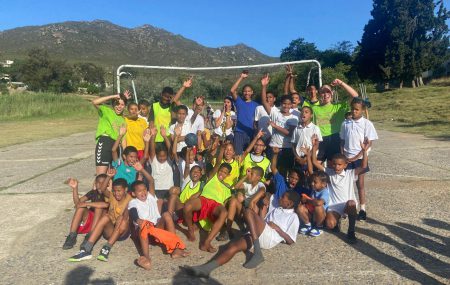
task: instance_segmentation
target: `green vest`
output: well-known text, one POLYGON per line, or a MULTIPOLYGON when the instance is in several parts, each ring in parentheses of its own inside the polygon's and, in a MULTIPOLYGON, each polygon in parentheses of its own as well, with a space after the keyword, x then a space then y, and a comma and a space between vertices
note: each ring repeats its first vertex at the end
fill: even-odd
POLYGON ((245 176, 246 174, 247 169, 257 166, 261 167, 264 171, 264 174, 262 178, 261 177, 261 182, 265 182, 266 181, 266 177, 265 177, 269 170, 270 164, 270 160, 266 157, 264 156, 262 160, 258 162, 253 160, 253 156, 251 153, 247 154, 242 163, 241 172, 241 178, 245 176))
POLYGON ((160 127, 163 126, 166 128, 167 135, 169 132, 169 128, 171 120, 171 116, 170 107, 165 109, 162 108, 159 102, 155 102, 152 106, 153 108, 154 120, 154 124, 158 132, 155 139, 155 142, 163 142, 164 140, 160 133, 160 127))
POLYGON ((181 203, 185 204, 187 200, 199 191, 200 191, 201 185, 202 184, 199 180, 193 188, 190 187, 191 181, 190 182, 186 184, 182 191, 180 195, 180 199, 181 203))

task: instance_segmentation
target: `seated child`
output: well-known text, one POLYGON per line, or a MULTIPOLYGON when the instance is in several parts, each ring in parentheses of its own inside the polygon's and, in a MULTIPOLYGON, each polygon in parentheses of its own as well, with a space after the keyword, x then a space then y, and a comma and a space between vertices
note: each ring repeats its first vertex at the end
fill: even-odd
POLYGON ((301 200, 301 204, 297 207, 297 213, 303 225, 300 229, 299 233, 316 237, 322 234, 323 221, 324 222, 329 202, 329 191, 327 187, 328 180, 328 176, 324 171, 314 172, 311 176, 311 183, 313 192, 310 198, 307 194, 302 194, 301 200), (311 227, 311 218, 314 221, 315 227, 311 227))
POLYGON ((209 278, 210 273, 218 267, 223 265, 232 259, 236 253, 249 251, 253 248, 253 256, 243 266, 248 269, 255 268, 265 260, 260 249, 269 249, 274 247, 281 242, 291 245, 295 243, 299 226, 299 220, 297 215, 294 210, 299 201, 300 197, 295 191, 288 191, 281 194, 281 197, 277 203, 278 207, 271 210, 264 219, 250 209, 246 209, 244 215, 245 221, 251 233, 241 237, 240 239, 229 244, 225 251, 207 263, 199 266, 186 266, 182 268, 190 275, 200 277, 209 278))
MULTIPOLYGON (((106 244, 105 243, 96 259, 103 261, 108 261, 108 257, 112 247, 117 240, 123 240, 129 237, 129 218, 127 207, 132 198, 127 192, 128 185, 126 180, 122 178, 113 180, 112 193, 106 190, 105 190, 110 180, 115 176, 116 172, 115 168, 110 168, 107 173, 107 177, 104 181, 101 187, 105 197, 109 198, 109 211, 104 213, 93 230, 87 241, 83 246, 78 254, 71 257, 68 261, 77 262, 84 260, 91 259, 92 255, 91 253, 94 245, 102 235, 108 240, 106 244)), ((138 161, 134 165, 135 170, 139 172, 149 180, 150 175, 142 166, 138 161)))
MULTIPOLYGON (((362 150, 360 146, 360 142, 367 138, 370 147, 372 145, 372 141, 379 138, 372 122, 363 117, 363 112, 367 109, 364 101, 359 98, 354 98, 351 103, 351 110, 352 118, 343 122, 340 133, 341 143, 341 151, 347 158, 348 162, 347 169, 354 169, 361 165, 362 161, 362 150)), ((366 220, 366 204, 364 182, 365 173, 369 172, 369 166, 364 171, 359 174, 356 183, 360 204, 360 210, 358 214, 358 220, 366 220)))
MULTIPOLYGON (((256 213, 259 213, 259 209, 257 204, 260 200, 264 198, 265 194, 266 188, 264 183, 260 182, 264 172, 262 168, 256 165, 247 171, 247 176, 242 178, 234 187, 238 191, 234 197, 232 197, 228 203, 228 215, 226 224, 226 228, 229 238, 232 239, 234 238, 232 231, 232 226, 236 213, 240 219, 243 215, 244 210, 243 206, 252 210, 256 213), (239 191, 243 189, 243 193, 239 191)), ((227 240, 228 237, 222 236, 220 240, 227 240)))
MULTIPOLYGON (((229 188, 233 186, 238 182, 240 174, 240 167, 241 167, 239 155, 238 157, 235 152, 234 145, 231 143, 226 143, 225 145, 225 149, 223 158, 219 164, 222 163, 226 163, 230 165, 231 166, 231 170, 228 176, 224 179, 224 183, 228 184, 229 188)), ((215 165, 217 161, 216 159, 213 159, 212 164, 215 165)), ((212 148, 211 151, 213 154, 216 149, 212 148)), ((216 137, 215 139, 217 140, 220 138, 216 137)))
POLYGON ((142 256, 137 260, 137 264, 147 270, 151 269, 151 263, 149 255, 149 235, 158 243, 164 245, 166 251, 173 258, 183 257, 187 256, 184 243, 175 233, 175 227, 171 217, 167 211, 162 216, 158 210, 157 199, 154 192, 154 183, 150 177, 150 194, 144 182, 140 181, 134 182, 131 186, 133 192, 136 198, 130 201, 128 205, 129 214, 135 227, 139 233, 139 238, 142 251, 142 256))
POLYGON ((133 146, 127 146, 123 151, 122 157, 119 157, 117 151, 119 147, 120 142, 125 135, 127 131, 126 125, 119 128, 119 135, 112 148, 112 155, 113 159, 112 166, 116 169, 116 173, 114 179, 122 178, 126 180, 128 184, 128 186, 132 184, 136 179, 137 173, 133 166, 138 160, 138 153, 137 149, 133 146))
POLYGON ((334 154, 332 161, 331 168, 325 168, 317 161, 317 151, 319 147, 319 143, 316 137, 313 138, 312 161, 313 165, 318 169, 324 171, 328 174, 330 181, 329 187, 330 201, 327 211, 325 222, 328 229, 340 230, 339 227, 340 218, 345 217, 347 214, 349 218, 349 223, 347 235, 348 242, 352 243, 356 243, 355 226, 357 211, 357 202, 353 184, 356 182, 358 175, 364 171, 367 166, 367 151, 369 147, 369 144, 367 140, 361 143, 361 148, 363 152, 363 159, 361 165, 355 169, 346 170, 347 164, 347 158, 342 154, 334 154))
POLYGON ((79 197, 78 190, 78 181, 74 178, 70 178, 65 182, 72 188, 73 200, 76 209, 71 224, 69 234, 66 239, 63 246, 63 250, 71 249, 76 243, 78 233, 79 234, 86 234, 86 238, 95 226, 103 212, 108 206, 104 199, 103 191, 101 193, 101 186, 107 176, 106 174, 96 175, 94 188, 81 197, 79 197))
POLYGON ((267 174, 270 172, 270 161, 264 154, 266 147, 265 143, 263 138, 265 134, 261 128, 250 144, 244 152, 240 157, 240 161, 241 167, 240 177, 246 177, 247 173, 247 170, 253 167, 258 166, 262 168, 264 172, 261 178, 261 182, 265 182, 267 174))
MULTIPOLYGON (((195 235, 193 222, 207 220, 213 223, 211 230, 204 242, 199 246, 202 251, 214 252, 218 250, 211 245, 212 239, 217 235, 224 224, 227 216, 227 211, 224 205, 231 196, 230 188, 224 183, 224 179, 231 173, 231 166, 226 163, 216 163, 216 164, 209 175, 209 178, 202 191, 200 197, 191 199, 186 203, 183 209, 184 219, 186 221, 188 228, 188 239, 191 241, 195 241, 195 235)), ((222 144, 216 161, 222 161, 224 151, 227 144, 222 144)))
POLYGON ((183 222, 183 208, 186 202, 193 198, 197 198, 200 194, 203 187, 201 179, 202 175, 202 170, 200 166, 196 165, 190 169, 189 173, 189 177, 184 181, 182 190, 180 193, 180 187, 172 188, 169 198, 168 203, 168 211, 174 218, 179 223, 183 222))

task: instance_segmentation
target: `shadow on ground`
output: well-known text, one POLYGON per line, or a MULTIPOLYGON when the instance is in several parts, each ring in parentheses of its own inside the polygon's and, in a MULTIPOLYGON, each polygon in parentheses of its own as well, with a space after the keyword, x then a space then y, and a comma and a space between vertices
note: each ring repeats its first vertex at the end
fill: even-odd
POLYGON ((94 270, 86 266, 79 266, 72 270, 66 275, 64 284, 67 285, 85 285, 89 284, 94 285, 111 285, 116 284, 112 278, 100 279, 90 279, 92 275, 94 272, 94 270))

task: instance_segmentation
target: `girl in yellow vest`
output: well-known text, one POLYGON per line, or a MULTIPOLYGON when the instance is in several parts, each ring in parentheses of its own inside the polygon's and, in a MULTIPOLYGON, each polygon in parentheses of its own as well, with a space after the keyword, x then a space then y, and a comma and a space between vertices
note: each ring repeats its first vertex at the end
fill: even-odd
POLYGON ((240 166, 241 164, 240 173, 240 178, 245 177, 248 170, 255 166, 259 166, 264 170, 264 174, 261 178, 261 182, 265 183, 267 174, 270 172, 270 161, 264 154, 266 147, 265 143, 262 139, 265 133, 260 129, 240 158, 240 166))

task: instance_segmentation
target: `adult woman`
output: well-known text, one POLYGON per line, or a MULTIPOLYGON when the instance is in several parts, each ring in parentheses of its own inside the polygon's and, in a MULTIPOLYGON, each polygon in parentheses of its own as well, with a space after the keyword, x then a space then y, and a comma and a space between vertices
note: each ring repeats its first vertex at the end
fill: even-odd
POLYGON ((102 97, 93 100, 92 103, 98 110, 99 120, 96 135, 96 140, 97 142, 95 152, 96 175, 106 173, 109 166, 112 161, 112 147, 118 137, 120 126, 125 125, 125 121, 123 114, 127 101, 131 96, 128 90, 121 94, 119 94, 102 97), (103 104, 109 100, 112 100, 113 109, 103 104))

